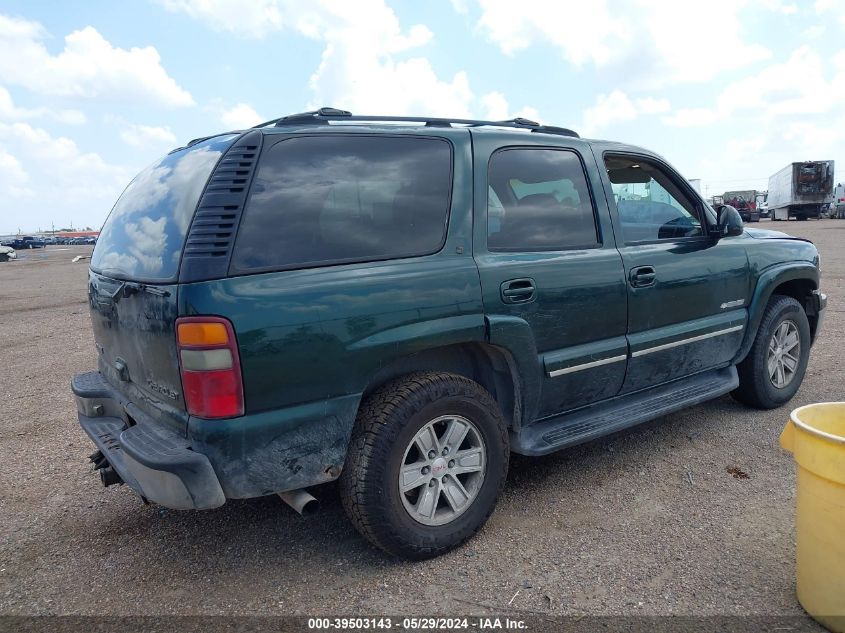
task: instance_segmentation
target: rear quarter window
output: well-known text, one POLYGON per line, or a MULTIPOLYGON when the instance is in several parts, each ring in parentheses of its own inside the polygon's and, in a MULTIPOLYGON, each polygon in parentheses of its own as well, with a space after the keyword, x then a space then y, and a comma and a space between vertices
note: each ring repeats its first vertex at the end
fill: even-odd
POLYGON ((167 155, 138 174, 127 187, 113 208, 102 229, 92 256, 91 267, 95 272, 119 279, 165 282, 175 280, 187 232, 199 199, 216 164, 237 136, 229 134, 212 138, 167 155))
POLYGON ((438 252, 445 240, 452 182, 452 146, 444 140, 434 138, 345 135, 291 138, 281 141, 265 150, 251 188, 236 242, 231 267, 234 273, 297 268, 358 261, 378 260, 423 255, 438 252))

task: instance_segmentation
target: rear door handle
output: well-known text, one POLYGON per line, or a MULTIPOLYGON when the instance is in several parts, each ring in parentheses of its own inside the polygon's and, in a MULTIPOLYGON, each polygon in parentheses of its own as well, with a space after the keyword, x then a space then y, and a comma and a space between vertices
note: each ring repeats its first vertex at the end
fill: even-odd
POLYGON ((534 280, 530 278, 521 278, 506 281, 501 284, 500 289, 502 301, 507 304, 524 303, 532 301, 535 296, 536 288, 534 280))
POLYGON ((630 270, 629 280, 632 287, 646 287, 654 285, 656 278, 656 270, 651 266, 641 266, 630 270))

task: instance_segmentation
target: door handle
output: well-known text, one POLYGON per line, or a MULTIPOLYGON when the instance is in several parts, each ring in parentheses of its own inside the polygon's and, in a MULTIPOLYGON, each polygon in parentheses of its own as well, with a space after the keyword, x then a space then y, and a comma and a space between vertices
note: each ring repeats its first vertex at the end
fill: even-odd
POLYGON ((532 301, 535 296, 536 288, 534 280, 530 278, 522 278, 503 282, 500 287, 501 297, 502 301, 507 304, 524 303, 532 301))
POLYGON ((636 288, 653 286, 656 280, 656 270, 651 266, 641 266, 631 270, 630 272, 629 279, 631 286, 636 288))

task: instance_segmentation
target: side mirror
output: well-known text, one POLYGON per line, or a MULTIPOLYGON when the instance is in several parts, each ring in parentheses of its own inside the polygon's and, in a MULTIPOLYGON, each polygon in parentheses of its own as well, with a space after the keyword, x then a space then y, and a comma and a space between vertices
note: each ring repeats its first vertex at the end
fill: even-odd
POLYGON ((727 205, 721 205, 716 208, 717 216, 717 225, 712 233, 716 239, 720 239, 724 237, 737 236, 742 234, 744 230, 743 222, 739 213, 733 206, 727 205))

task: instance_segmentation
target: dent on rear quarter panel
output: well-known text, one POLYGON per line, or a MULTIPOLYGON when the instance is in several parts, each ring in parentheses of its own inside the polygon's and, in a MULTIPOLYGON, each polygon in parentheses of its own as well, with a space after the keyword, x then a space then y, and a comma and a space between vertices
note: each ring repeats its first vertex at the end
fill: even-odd
POLYGON ((192 418, 189 427, 189 434, 194 448, 207 456, 212 464, 227 498, 244 498, 258 496, 320 484, 337 478, 344 462, 351 432, 360 397, 356 394, 247 416, 232 421, 211 421, 192 418))

